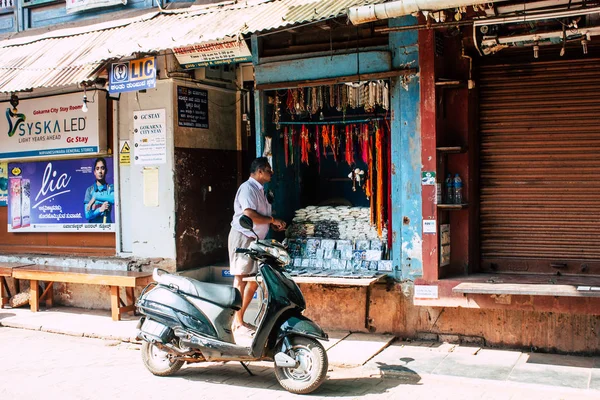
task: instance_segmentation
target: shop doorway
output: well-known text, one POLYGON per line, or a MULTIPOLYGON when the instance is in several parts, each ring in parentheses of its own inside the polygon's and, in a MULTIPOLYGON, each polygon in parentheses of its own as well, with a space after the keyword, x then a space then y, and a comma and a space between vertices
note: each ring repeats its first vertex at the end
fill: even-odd
POLYGON ((277 216, 289 222, 289 227, 285 234, 293 260, 292 273, 307 276, 372 276, 391 271, 388 242, 389 210, 389 82, 384 80, 355 82, 267 91, 266 128, 264 155, 271 157, 275 175, 268 189, 274 196, 273 207, 277 216))

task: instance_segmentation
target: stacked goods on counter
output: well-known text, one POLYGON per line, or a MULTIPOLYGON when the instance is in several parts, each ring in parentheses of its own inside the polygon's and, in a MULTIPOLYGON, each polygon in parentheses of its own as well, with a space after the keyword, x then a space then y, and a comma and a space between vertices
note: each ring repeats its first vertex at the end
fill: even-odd
MULTIPOLYGON (((366 207, 350 207, 346 206, 330 207, 309 206, 303 209, 298 210, 286 233, 288 249, 293 260, 292 274, 306 276, 370 277, 392 270, 391 260, 385 260, 386 248, 385 244, 378 236, 377 228, 370 225, 370 209, 366 207)), ((383 237, 388 237, 385 231, 383 237)))

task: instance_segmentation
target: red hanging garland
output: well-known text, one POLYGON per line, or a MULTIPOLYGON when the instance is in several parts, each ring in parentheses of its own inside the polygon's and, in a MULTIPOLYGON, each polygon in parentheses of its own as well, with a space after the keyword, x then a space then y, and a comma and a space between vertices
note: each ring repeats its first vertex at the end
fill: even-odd
POLYGON ((368 156, 369 148, 369 128, 367 124, 361 124, 360 130, 359 143, 360 143, 361 155, 362 161, 367 164, 368 164, 369 154, 368 156))
POLYGON ((383 138, 383 130, 381 127, 377 127, 376 132, 377 166, 377 230, 379 237, 382 237, 382 233, 384 222, 384 206, 385 202, 383 198, 384 188, 383 184, 384 168, 384 161, 383 138))
POLYGON ((345 160, 349 167, 354 163, 354 151, 352 133, 354 126, 352 125, 346 125, 345 132, 345 160))
POLYGON ((308 165, 309 163, 308 154, 310 145, 308 135, 308 130, 305 125, 302 125, 300 136, 301 144, 300 142, 301 150, 301 162, 302 162, 308 165))
POLYGON ((331 145, 328 128, 327 125, 323 125, 321 130, 321 134, 323 153, 326 159, 327 156, 327 147, 331 147, 331 145))
POLYGON ((314 146, 318 169, 320 172, 320 159, 321 155, 320 144, 320 137, 319 126, 315 124, 315 142, 314 146))

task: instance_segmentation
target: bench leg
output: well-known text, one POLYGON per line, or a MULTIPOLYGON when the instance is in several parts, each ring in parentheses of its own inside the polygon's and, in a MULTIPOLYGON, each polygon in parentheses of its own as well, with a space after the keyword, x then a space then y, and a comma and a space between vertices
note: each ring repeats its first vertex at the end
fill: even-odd
POLYGON ((40 296, 40 301, 42 298, 45 299, 47 309, 48 308, 52 308, 53 306, 54 301, 53 290, 53 282, 47 282, 47 284, 46 288, 42 294, 41 298, 40 296))
POLYGON ((4 276, 0 277, 0 308, 4 308, 4 305, 8 304, 10 299, 10 294, 6 279, 4 276))
POLYGON ((112 318, 115 322, 120 320, 120 308, 119 287, 117 286, 111 286, 111 308, 112 318))
POLYGON ((30 308, 32 312, 38 312, 39 310, 39 294, 40 296, 38 282, 37 280, 31 280, 30 283, 30 308))
MULTIPOLYGON (((135 305, 134 287, 127 287, 126 290, 127 304, 128 306, 135 305)), ((137 315, 135 308, 134 306, 133 314, 134 316, 137 315)))

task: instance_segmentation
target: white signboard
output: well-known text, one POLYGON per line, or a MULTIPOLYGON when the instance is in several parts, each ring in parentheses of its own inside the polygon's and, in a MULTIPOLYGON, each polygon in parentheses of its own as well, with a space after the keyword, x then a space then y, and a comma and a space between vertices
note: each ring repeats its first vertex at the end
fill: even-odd
POLYGON ((436 220, 423 220, 423 233, 431 233, 435 234, 436 232, 436 220))
POLYGON ((134 163, 139 165, 158 164, 166 163, 166 109, 156 109, 154 110, 134 111, 134 163))
POLYGON ((128 0, 66 0, 66 7, 67 13, 71 13, 98 8, 114 6, 115 5, 126 5, 128 0))
POLYGON ((35 157, 47 157, 98 153, 105 150, 106 144, 105 92, 87 92, 87 98, 94 102, 88 102, 88 112, 83 112, 83 92, 69 94, 32 99, 21 99, 16 109, 8 102, 1 102, 0 107, 4 118, 0 118, 0 159, 17 159, 35 157))
POLYGON ((438 299, 438 286, 434 285, 414 285, 414 298, 419 299, 438 299))
POLYGON ((210 66, 213 65, 226 64, 234 62, 243 62, 252 60, 252 56, 250 51, 244 40, 233 39, 228 41, 215 41, 199 44, 175 48, 174 47, 173 51, 179 63, 186 69, 210 66))

